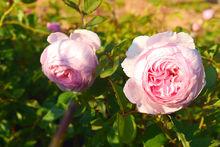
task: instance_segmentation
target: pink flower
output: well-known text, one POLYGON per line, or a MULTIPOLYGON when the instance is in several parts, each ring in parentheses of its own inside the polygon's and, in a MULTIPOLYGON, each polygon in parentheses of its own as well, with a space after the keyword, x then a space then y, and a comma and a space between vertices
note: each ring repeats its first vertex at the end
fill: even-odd
POLYGON ((57 32, 61 31, 60 24, 56 22, 48 22, 47 25, 47 29, 52 32, 57 32))
POLYGON ((203 19, 208 20, 212 18, 213 18, 214 14, 215 13, 213 9, 207 9, 205 10, 204 10, 202 14, 203 18, 203 19))
POLYGON ((203 66, 201 58, 198 52, 195 48, 194 42, 192 38, 188 34, 181 32, 182 33, 165 32, 154 35, 150 37, 146 36, 141 36, 137 37, 133 40, 132 44, 126 53, 127 56, 125 60, 123 61, 122 66, 125 73, 129 78, 124 87, 124 92, 126 96, 130 102, 136 104, 138 111, 142 113, 155 114, 162 114, 171 113, 176 111, 186 106, 199 95, 205 84, 205 75, 203 66))
POLYGON ((201 29, 201 25, 197 23, 193 23, 192 26, 192 31, 196 32, 200 30, 201 29))
POLYGON ((50 34, 47 39, 50 44, 43 52, 41 55, 40 61, 42 65, 42 69, 44 73, 52 82, 56 83, 61 90, 65 90, 80 91, 87 89, 93 82, 95 78, 95 73, 98 62, 95 52, 100 46, 100 40, 96 33, 86 30, 80 29, 74 31, 69 37, 64 34, 59 32, 50 34))

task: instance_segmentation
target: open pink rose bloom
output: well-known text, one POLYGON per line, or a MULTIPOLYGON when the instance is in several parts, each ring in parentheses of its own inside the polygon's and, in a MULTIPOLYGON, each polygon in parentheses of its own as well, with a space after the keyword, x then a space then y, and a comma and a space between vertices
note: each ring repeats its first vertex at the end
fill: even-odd
POLYGON ((185 33, 164 32, 151 36, 142 36, 136 37, 133 41, 131 45, 126 53, 127 56, 123 62, 122 67, 125 73, 129 78, 124 87, 124 92, 126 96, 130 102, 136 104, 138 111, 142 113, 155 114, 164 114, 171 113, 177 111, 186 106, 199 95, 205 84, 205 75, 201 57, 195 47, 192 37, 185 33))
POLYGON ((86 30, 80 29, 74 31, 69 37, 62 33, 58 32, 50 34, 47 39, 50 44, 43 52, 41 55, 40 61, 42 65, 42 69, 45 75, 53 82, 57 84, 60 89, 66 91, 70 90, 75 91, 81 91, 87 89, 93 82, 95 78, 96 66, 98 65, 98 61, 95 52, 100 46, 100 40, 96 33, 86 30))

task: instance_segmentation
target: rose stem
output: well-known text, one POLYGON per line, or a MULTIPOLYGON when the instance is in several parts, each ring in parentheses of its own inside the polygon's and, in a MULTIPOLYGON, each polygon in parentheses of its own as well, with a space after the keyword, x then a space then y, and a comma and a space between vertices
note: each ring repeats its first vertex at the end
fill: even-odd
POLYGON ((59 127, 56 133, 53 137, 49 146, 50 147, 60 147, 62 144, 63 140, 65 136, 65 134, 70 123, 73 115, 73 113, 76 109, 76 104, 71 100, 67 111, 66 111, 64 116, 62 120, 60 122, 59 127))

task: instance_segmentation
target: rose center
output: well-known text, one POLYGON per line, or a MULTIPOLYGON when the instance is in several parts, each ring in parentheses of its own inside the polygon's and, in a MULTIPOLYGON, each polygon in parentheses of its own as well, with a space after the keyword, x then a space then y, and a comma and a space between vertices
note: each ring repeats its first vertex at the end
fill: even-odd
POLYGON ((147 77, 148 82, 147 82, 151 91, 155 96, 162 97, 166 97, 175 96, 178 92, 180 89, 182 78, 181 78, 182 76, 180 68, 175 64, 169 61, 166 61, 160 64, 156 63, 146 72, 148 72, 147 77))
POLYGON ((64 83, 70 83, 74 84, 72 83, 77 84, 78 82, 80 77, 78 72, 73 69, 68 68, 70 67, 64 66, 60 66, 54 65, 50 67, 50 69, 56 78, 60 80, 58 81, 62 81, 64 83))

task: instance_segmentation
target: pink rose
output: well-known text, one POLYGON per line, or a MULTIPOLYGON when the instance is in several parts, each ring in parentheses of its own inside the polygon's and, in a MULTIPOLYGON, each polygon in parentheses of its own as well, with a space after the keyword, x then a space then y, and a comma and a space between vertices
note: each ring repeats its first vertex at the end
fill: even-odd
POLYGON ((199 95, 205 84, 205 75, 203 66, 201 58, 198 52, 195 48, 194 42, 192 38, 188 34, 181 32, 182 33, 165 32, 154 35, 150 37, 146 36, 141 36, 137 37, 133 40, 132 44, 126 53, 127 57, 123 62, 122 65, 124 71, 129 78, 124 87, 124 92, 126 96, 130 102, 136 104, 139 112, 151 114, 162 114, 171 113, 176 111, 186 106, 199 95))
POLYGON ((214 10, 212 9, 207 9, 205 10, 204 10, 202 14, 203 18, 203 19, 208 20, 212 18, 213 18, 214 14, 214 10))
POLYGON ((84 90, 90 86, 93 82, 95 78, 95 73, 98 62, 95 52, 100 46, 100 40, 96 33, 86 30, 80 29, 74 31, 69 37, 64 34, 59 32, 50 34, 47 39, 50 44, 43 52, 41 55, 40 61, 42 65, 42 69, 45 75, 52 81, 58 85, 61 90, 67 90, 80 91, 84 90))

